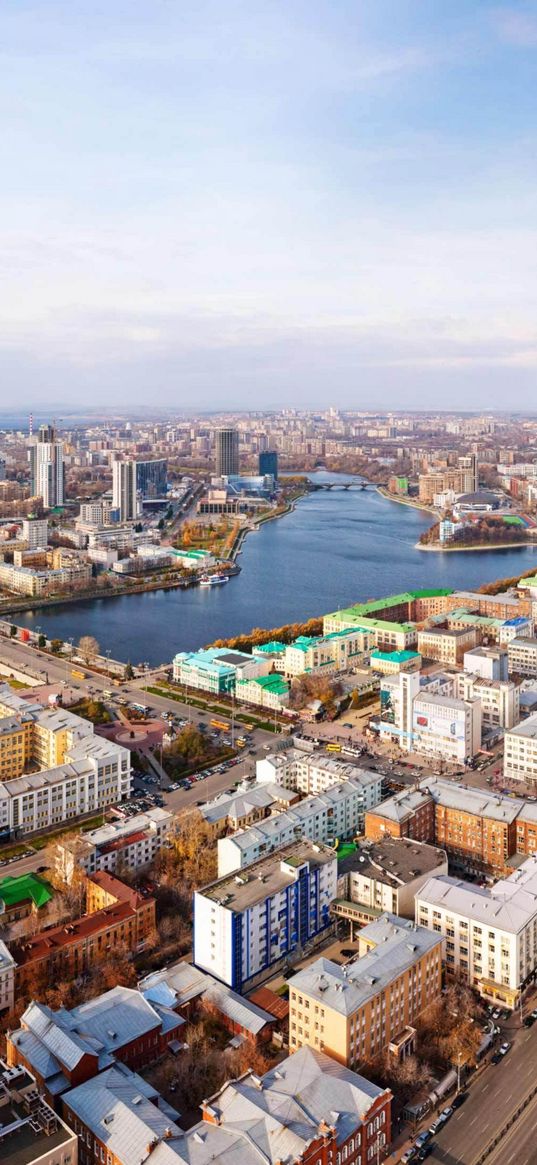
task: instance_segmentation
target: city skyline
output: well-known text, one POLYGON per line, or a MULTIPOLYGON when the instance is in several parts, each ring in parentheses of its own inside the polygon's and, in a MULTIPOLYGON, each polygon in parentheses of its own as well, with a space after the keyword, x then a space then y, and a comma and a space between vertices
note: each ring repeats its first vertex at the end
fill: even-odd
POLYGON ((5 66, 0 83, 7 125, 1 210, 6 292, 1 294, 0 371, 7 393, 37 410, 50 400, 138 406, 156 398, 165 407, 231 410, 251 406, 253 393, 266 408, 333 404, 338 407, 385 408, 427 408, 432 396, 452 408, 531 407, 535 364, 534 186, 532 81, 537 40, 537 4, 452 1, 447 11, 424 11, 418 0, 277 5, 185 5, 122 1, 97 13, 85 0, 74 9, 59 0, 48 7, 44 29, 30 4, 4 14, 5 66))

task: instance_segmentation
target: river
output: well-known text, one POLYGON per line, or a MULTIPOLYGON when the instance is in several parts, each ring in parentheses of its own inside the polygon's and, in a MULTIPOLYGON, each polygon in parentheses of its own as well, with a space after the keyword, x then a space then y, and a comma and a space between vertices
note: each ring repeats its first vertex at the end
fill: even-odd
MULTIPOLYGON (((258 532, 247 535, 239 561, 243 571, 223 587, 162 591, 70 604, 18 614, 16 622, 34 629, 37 625, 49 636, 78 641, 82 634, 94 634, 103 650, 109 648, 113 658, 156 665, 171 659, 176 651, 194 649, 219 637, 225 637, 259 627, 269 628, 325 613, 351 603, 411 588, 438 586, 471 589, 493 579, 522 573, 537 562, 537 549, 527 547, 471 553, 424 553, 414 548, 421 531, 432 523, 431 515, 386 499, 371 488, 365 491, 317 491, 301 499, 292 513, 262 526, 258 532)), ((349 476, 324 473, 315 474, 316 481, 349 481, 349 476)))

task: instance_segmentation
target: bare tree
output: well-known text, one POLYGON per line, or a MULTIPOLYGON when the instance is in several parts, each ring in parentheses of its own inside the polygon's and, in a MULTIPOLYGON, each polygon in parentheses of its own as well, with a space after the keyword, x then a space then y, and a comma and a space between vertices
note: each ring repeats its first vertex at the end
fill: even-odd
POLYGON ((99 653, 99 644, 95 637, 90 635, 85 635, 80 638, 79 643, 79 650, 85 660, 86 664, 88 664, 90 660, 96 657, 99 653))

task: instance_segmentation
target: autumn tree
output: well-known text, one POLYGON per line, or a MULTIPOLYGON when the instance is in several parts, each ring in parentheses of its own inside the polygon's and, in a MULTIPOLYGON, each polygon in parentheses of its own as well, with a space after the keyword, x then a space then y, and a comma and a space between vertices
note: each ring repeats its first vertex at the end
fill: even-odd
POLYGON ((99 644, 96 638, 90 635, 85 635, 80 638, 79 643, 79 650, 87 664, 99 654, 99 644))

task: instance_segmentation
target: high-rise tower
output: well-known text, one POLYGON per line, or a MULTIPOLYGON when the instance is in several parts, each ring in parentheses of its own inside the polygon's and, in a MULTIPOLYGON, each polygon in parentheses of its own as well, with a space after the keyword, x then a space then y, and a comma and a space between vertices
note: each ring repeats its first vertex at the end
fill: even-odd
POLYGON ((31 478, 31 492, 33 496, 41 496, 43 500, 43 506, 48 509, 63 505, 64 499, 64 475, 63 442, 56 437, 55 428, 51 425, 41 425, 37 438, 33 440, 29 447, 29 455, 31 478))
POLYGON ((239 435, 237 430, 233 428, 221 428, 216 431, 216 476, 236 476, 239 472, 239 435))

